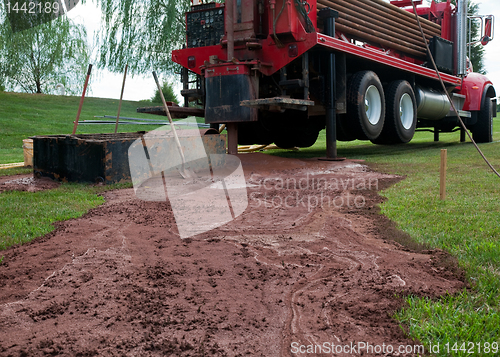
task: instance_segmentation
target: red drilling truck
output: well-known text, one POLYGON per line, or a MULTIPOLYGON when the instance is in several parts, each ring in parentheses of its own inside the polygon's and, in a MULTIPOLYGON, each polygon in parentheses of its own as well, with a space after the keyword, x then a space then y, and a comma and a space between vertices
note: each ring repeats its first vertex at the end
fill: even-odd
MULTIPOLYGON (((459 121, 440 82, 440 77, 460 116, 477 142, 492 142, 492 117, 496 115, 496 93, 492 83, 486 76, 473 72, 473 66, 467 58, 468 34, 467 0, 458 0, 456 7, 448 1, 424 6, 421 1, 399 0, 387 2, 382 0, 226 0, 225 3, 193 3, 186 15, 186 43, 184 48, 172 52, 172 60, 182 66, 183 95, 186 108, 191 101, 202 106, 205 120, 215 128, 224 122, 228 131, 228 151, 236 154, 238 144, 275 144, 281 147, 307 147, 314 144, 320 131, 326 127, 327 143, 327 157, 336 158, 336 141, 367 140, 377 144, 395 144, 409 142, 417 129, 434 131, 436 141, 440 133, 460 130, 459 121), (423 38, 422 31, 439 72, 434 69, 423 38)), ((481 23, 481 41, 483 45, 493 39, 494 17, 490 16, 475 16, 481 23)))

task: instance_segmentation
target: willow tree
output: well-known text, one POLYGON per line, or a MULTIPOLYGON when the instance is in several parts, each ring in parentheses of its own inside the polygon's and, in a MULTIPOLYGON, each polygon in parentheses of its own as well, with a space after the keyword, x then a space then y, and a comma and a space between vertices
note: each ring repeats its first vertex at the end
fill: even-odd
POLYGON ((76 93, 81 84, 89 59, 85 27, 75 24, 65 16, 61 17, 38 26, 14 33, 12 27, 5 17, 0 15, 0 37, 1 41, 0 48, 0 82, 5 81, 5 87, 10 90, 20 90, 31 93, 55 93, 57 84, 63 84, 69 93, 76 93))
POLYGON ((103 28, 97 36, 99 46, 99 64, 114 72, 121 72, 127 63, 132 73, 145 73, 155 70, 162 72, 172 71, 174 67, 171 57, 171 50, 180 48, 183 44, 185 37, 185 24, 184 13, 189 10, 190 0, 93 0, 102 11, 103 23, 103 28))

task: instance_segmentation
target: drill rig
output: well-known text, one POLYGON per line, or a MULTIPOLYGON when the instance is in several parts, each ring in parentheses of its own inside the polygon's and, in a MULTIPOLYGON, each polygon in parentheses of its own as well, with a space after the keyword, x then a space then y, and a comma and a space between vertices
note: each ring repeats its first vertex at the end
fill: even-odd
MULTIPOLYGON (((386 2, 381 0, 227 0, 223 3, 193 3, 186 15, 186 46, 172 52, 172 60, 182 66, 182 74, 184 105, 194 102, 202 106, 205 122, 216 128, 225 123, 228 130, 228 152, 236 153, 238 144, 275 144, 281 147, 307 147, 314 144, 320 131, 327 127, 327 157, 336 157, 336 140, 368 140, 377 144, 394 144, 410 142, 417 128, 430 128, 438 139, 439 133, 459 130, 459 121, 440 82, 440 78, 466 126, 477 142, 492 142, 492 118, 496 113, 496 93, 492 83, 486 76, 474 72, 467 56, 467 0, 458 0, 455 7, 450 1, 423 6, 421 0, 401 0, 386 2), (427 45, 437 65, 438 72, 432 67, 427 45)), ((486 44, 493 39, 494 19, 492 15, 477 17, 481 22, 481 43, 486 44)))

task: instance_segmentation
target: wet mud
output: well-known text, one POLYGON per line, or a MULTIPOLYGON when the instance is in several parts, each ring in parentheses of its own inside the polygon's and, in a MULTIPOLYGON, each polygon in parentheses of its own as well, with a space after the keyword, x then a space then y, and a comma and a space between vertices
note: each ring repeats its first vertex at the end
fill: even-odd
MULTIPOLYGON (((364 342, 374 345, 404 345, 417 343, 408 339, 392 316, 408 294, 435 297, 464 288, 463 278, 443 251, 407 248, 401 244, 407 238, 391 221, 380 215, 377 207, 383 200, 376 192, 403 178, 374 172, 358 161, 324 162, 313 160, 283 159, 261 154, 239 155, 243 164, 249 199, 246 211, 234 220, 213 230, 185 239, 180 238, 169 202, 147 202, 136 199, 132 188, 105 192, 106 203, 78 219, 57 223, 55 231, 22 246, 13 247, 2 253, 5 257, 0 269, 0 356, 318 356, 385 355, 370 353, 302 353, 295 347, 334 344, 347 345, 364 342)), ((399 353, 384 353, 393 357, 399 353)))

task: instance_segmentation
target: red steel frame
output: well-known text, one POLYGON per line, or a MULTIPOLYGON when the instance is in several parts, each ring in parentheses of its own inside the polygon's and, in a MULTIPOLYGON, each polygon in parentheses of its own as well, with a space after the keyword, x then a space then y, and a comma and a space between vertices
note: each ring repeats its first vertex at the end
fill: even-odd
MULTIPOLYGON (((404 71, 431 79, 438 80, 438 76, 434 70, 411 62, 412 59, 407 60, 396 57, 394 54, 369 46, 362 47, 348 41, 339 38, 334 38, 318 32, 308 33, 299 24, 298 28, 297 41, 292 43, 297 47, 297 57, 290 57, 288 53, 289 43, 282 47, 277 47, 271 35, 260 41, 262 48, 257 50, 252 50, 235 46, 235 57, 239 59, 239 64, 246 64, 266 75, 271 75, 312 48, 317 46, 348 54, 404 71)), ((222 45, 191 48, 172 51, 172 60, 196 73, 201 75, 203 70, 208 64, 210 56, 215 56, 222 61, 227 61, 227 47, 222 45), (188 68, 188 60, 191 56, 195 58, 195 67, 188 68)), ((449 6, 444 7, 445 3, 438 9, 444 12, 443 34, 449 38, 449 6)), ((461 77, 440 73, 442 80, 449 85, 461 86, 462 82, 461 77)), ((432 11, 433 7, 425 9, 421 8, 422 11, 432 11)), ((314 11, 313 20, 316 25, 316 12, 314 11)))
MULTIPOLYGON (((307 51, 317 45, 363 58, 371 61, 416 74, 425 77, 437 80, 438 76, 434 70, 398 58, 379 50, 368 48, 364 48, 343 40, 335 38, 319 33, 307 34, 304 41, 296 43, 299 56, 307 51)), ((265 39, 263 46, 266 50, 261 53, 259 60, 254 60, 249 63, 256 65, 263 74, 269 75, 275 72, 296 58, 289 58, 287 51, 287 47, 283 48, 276 47, 271 39, 265 39)), ((205 47, 176 50, 172 52, 172 60, 188 68, 188 58, 192 56, 196 58, 196 66, 189 69, 198 74, 201 74, 202 68, 210 56, 217 56, 220 60, 225 60, 226 54, 226 50, 219 45, 205 47)), ((458 86, 461 85, 461 78, 449 74, 439 73, 445 83, 458 86)), ((246 62, 242 60, 242 65, 246 62)))
MULTIPOLYGON (((357 56, 398 69, 406 71, 429 78, 438 80, 438 76, 435 70, 424 67, 387 54, 379 50, 368 48, 363 48, 354 44, 335 38, 330 37, 323 34, 317 33, 317 43, 322 46, 353 55, 357 56)), ((441 77, 445 83, 459 86, 462 78, 443 73, 440 73, 441 77)))

